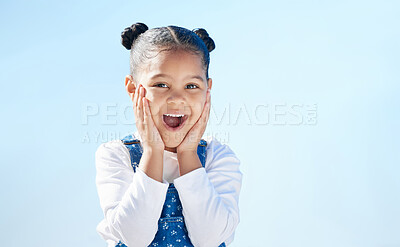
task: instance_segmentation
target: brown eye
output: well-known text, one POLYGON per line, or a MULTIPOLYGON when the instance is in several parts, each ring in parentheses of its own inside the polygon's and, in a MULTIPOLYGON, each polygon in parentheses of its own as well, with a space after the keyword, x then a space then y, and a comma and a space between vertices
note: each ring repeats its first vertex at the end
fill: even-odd
POLYGON ((194 84, 190 84, 187 86, 191 87, 188 89, 200 88, 196 85, 194 84))
POLYGON ((166 84, 162 83, 157 83, 152 86, 157 87, 165 88, 168 87, 166 84))

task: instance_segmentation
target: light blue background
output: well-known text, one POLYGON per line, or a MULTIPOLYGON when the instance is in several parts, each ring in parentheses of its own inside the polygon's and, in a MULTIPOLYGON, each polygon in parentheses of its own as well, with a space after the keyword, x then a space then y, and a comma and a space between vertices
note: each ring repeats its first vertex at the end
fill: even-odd
POLYGON ((233 149, 242 162, 243 182, 240 200, 241 219, 232 246, 360 246, 400 247, 400 223, 399 88, 399 45, 400 3, 395 1, 197 1, 192 3, 180 1, 1 1, 0 6, 1 92, 1 180, 0 229, 2 246, 106 246, 94 228, 103 217, 95 185, 94 153, 100 144, 135 130, 129 98, 124 88, 124 76, 129 73, 129 53, 120 43, 120 31, 136 22, 145 22, 150 28, 175 24, 190 29, 203 26, 215 41, 217 47, 211 54, 210 75, 213 79, 212 109, 207 133, 218 135, 233 149))

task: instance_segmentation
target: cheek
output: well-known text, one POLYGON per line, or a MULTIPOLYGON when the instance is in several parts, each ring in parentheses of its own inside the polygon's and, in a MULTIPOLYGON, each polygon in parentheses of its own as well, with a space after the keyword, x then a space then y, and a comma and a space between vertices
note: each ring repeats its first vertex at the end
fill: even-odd
POLYGON ((200 110, 200 114, 203 110, 205 105, 206 99, 206 94, 202 95, 200 95, 202 96, 198 98, 197 103, 198 101, 197 105, 199 106, 197 106, 200 110))
POLYGON ((145 97, 150 101, 153 103, 157 104, 159 102, 164 98, 165 98, 165 94, 163 94, 159 89, 159 91, 155 89, 151 88, 150 89, 146 89, 146 93, 145 97))
POLYGON ((146 93, 145 97, 149 102, 150 109, 153 110, 156 104, 155 99, 156 98, 152 92, 152 91, 147 88, 146 89, 146 93))
POLYGON ((159 121, 158 117, 161 107, 160 103, 157 99, 156 101, 154 98, 149 99, 148 97, 149 102, 149 106, 151 115, 152 115, 154 123, 159 121))
POLYGON ((195 116, 196 120, 200 117, 204 108, 204 103, 205 105, 206 100, 205 96, 201 95, 192 101, 193 103, 191 105, 193 116, 195 116))
POLYGON ((149 104, 150 110, 153 115, 158 113, 160 108, 158 104, 156 103, 158 102, 150 101, 149 99, 149 104))

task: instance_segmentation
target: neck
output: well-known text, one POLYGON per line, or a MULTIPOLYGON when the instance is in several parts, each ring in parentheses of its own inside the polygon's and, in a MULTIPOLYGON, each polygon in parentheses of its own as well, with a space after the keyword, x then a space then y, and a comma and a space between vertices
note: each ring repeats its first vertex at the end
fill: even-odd
POLYGON ((176 147, 171 147, 173 148, 169 147, 165 147, 165 150, 172 152, 177 153, 176 147))

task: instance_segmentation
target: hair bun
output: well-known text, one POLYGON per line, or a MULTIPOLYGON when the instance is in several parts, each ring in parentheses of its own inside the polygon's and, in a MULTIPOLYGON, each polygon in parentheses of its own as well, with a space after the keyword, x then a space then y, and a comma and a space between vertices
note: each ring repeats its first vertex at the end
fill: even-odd
POLYGON ((209 52, 210 52, 215 49, 215 44, 212 38, 209 37, 209 35, 205 29, 201 28, 198 28, 191 30, 195 33, 202 39, 206 46, 209 52))
POLYGON ((121 42, 124 47, 128 50, 130 50, 135 39, 141 34, 148 30, 148 26, 143 23, 138 22, 126 28, 121 32, 121 42))

